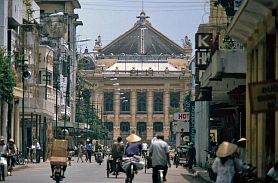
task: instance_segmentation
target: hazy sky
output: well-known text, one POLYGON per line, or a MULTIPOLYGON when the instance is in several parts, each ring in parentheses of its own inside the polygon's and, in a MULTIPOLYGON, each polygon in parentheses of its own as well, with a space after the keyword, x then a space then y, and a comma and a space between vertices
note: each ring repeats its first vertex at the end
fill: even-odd
MULTIPOLYGON (((138 16, 142 10, 142 0, 79 0, 82 8, 74 11, 79 14, 79 19, 83 21, 83 26, 79 26, 77 30, 78 39, 91 38, 92 40, 86 43, 79 43, 83 48, 87 46, 89 50, 93 50, 94 42, 98 35, 101 35, 103 47, 130 29, 137 20, 136 16, 138 16)), ((191 40, 194 46, 194 36, 200 23, 207 23, 209 12, 209 0, 144 0, 143 4, 143 8, 147 16, 150 16, 149 20, 153 27, 169 38, 177 43, 177 44, 182 45, 182 38, 183 40, 186 34, 191 40)))

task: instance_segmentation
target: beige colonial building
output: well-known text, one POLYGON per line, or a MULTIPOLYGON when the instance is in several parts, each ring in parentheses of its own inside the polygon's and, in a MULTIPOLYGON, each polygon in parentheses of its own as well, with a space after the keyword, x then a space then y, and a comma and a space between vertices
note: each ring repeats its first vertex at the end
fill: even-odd
POLYGON ((170 127, 170 123, 173 119, 173 112, 180 112, 184 111, 184 98, 188 93, 191 80, 188 68, 188 63, 192 52, 190 40, 186 37, 182 48, 162 34, 152 26, 144 12, 141 12, 139 19, 132 28, 106 46, 102 48, 100 36, 95 42, 94 53, 92 57, 88 54, 84 54, 80 62, 80 69, 83 76, 90 81, 93 86, 90 88, 91 94, 91 101, 97 111, 99 116, 105 124, 109 131, 108 139, 112 140, 121 135, 124 140, 133 130, 145 140, 151 140, 156 132, 163 132, 167 141, 171 137, 170 127))

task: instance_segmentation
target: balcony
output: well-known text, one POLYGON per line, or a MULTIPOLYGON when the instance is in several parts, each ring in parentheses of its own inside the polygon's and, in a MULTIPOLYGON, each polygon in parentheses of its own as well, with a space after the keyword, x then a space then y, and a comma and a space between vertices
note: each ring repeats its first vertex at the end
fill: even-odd
POLYGON ((218 102, 225 101, 229 101, 229 97, 226 92, 232 90, 240 85, 245 85, 246 69, 246 55, 245 50, 238 49, 236 50, 220 50, 216 51, 212 58, 211 62, 203 73, 200 79, 201 83, 201 87, 212 87, 212 101, 218 102))

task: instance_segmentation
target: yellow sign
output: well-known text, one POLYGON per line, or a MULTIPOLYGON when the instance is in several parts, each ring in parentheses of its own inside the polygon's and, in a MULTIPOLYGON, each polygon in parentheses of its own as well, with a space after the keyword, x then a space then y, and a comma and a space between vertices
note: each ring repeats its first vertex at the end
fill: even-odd
POLYGON ((250 96, 251 107, 251 111, 252 113, 263 112, 269 111, 278 110, 278 105, 277 101, 278 97, 278 81, 274 81, 272 82, 265 82, 255 83, 249 84, 250 96))

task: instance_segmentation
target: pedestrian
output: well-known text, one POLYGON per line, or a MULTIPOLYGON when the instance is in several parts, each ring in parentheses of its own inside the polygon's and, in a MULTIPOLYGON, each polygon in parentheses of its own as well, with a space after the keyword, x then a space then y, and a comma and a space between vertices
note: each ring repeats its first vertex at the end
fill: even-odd
POLYGON ((142 157, 144 157, 144 159, 147 155, 148 147, 148 145, 145 140, 142 144, 142 157))
POLYGON ((219 146, 216 152, 216 157, 212 165, 212 168, 213 172, 217 174, 216 181, 216 183, 228 183, 237 182, 235 174, 242 169, 241 166, 240 162, 238 158, 233 157, 233 155, 236 151, 238 147, 237 145, 229 142, 223 141, 219 146))
POLYGON ((5 141, 4 143, 5 140, 3 136, 1 136, 0 139, 0 156, 2 156, 5 152, 5 141))
POLYGON ((122 142, 122 138, 120 136, 117 138, 117 142, 115 142, 112 146, 111 153, 113 160, 113 175, 115 175, 116 168, 116 164, 117 160, 120 160, 121 162, 124 152, 124 146, 122 142))
POLYGON ((78 158, 77 159, 77 164, 80 158, 81 162, 82 160, 82 164, 84 162, 82 157, 83 155, 83 146, 82 142, 79 142, 77 149, 78 158))
POLYGON ((135 155, 140 156, 141 154, 142 148, 142 144, 140 143, 141 139, 140 137, 133 133, 126 138, 127 142, 125 149, 125 155, 128 157, 133 157, 135 155))
POLYGON ((34 139, 35 146, 36 152, 36 163, 40 163, 40 157, 41 147, 39 141, 36 139, 34 139))
POLYGON ((153 172, 152 177, 153 183, 157 183, 158 182, 159 170, 163 169, 163 181, 167 181, 166 178, 168 167, 171 167, 168 144, 164 141, 164 136, 162 133, 158 133, 156 136, 156 140, 151 144, 149 151, 150 155, 152 158, 152 164, 153 172), (167 163, 168 165, 167 167, 167 163))
POLYGON ((238 155, 238 158, 244 163, 245 163, 246 147, 246 138, 240 138, 237 142, 238 147, 237 151, 238 155))
POLYGON ((277 161, 274 165, 268 172, 265 179, 265 183, 278 183, 278 163, 277 161))
POLYGON ((196 150, 193 143, 191 141, 188 145, 190 146, 188 150, 188 166, 189 170, 192 170, 193 164, 196 164, 196 150))
POLYGON ((93 146, 90 140, 88 138, 87 140, 86 149, 87 153, 87 157, 86 162, 88 159, 90 164, 91 162, 91 158, 92 154, 93 146))
POLYGON ((15 157, 17 148, 15 144, 13 139, 12 138, 8 140, 8 142, 5 147, 4 152, 4 153, 6 156, 8 167, 10 167, 9 171, 8 169, 8 174, 11 175, 12 167, 16 166, 15 165, 15 157))

